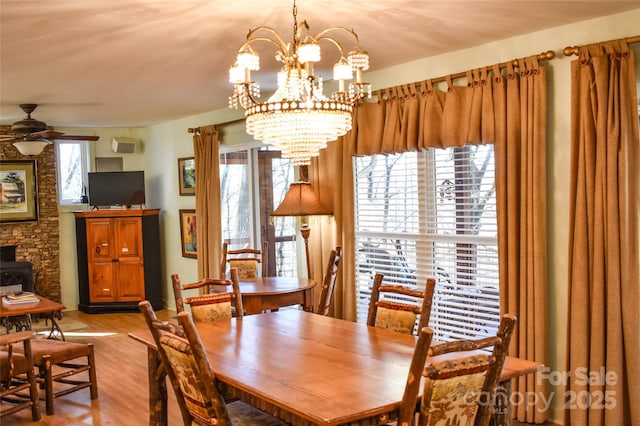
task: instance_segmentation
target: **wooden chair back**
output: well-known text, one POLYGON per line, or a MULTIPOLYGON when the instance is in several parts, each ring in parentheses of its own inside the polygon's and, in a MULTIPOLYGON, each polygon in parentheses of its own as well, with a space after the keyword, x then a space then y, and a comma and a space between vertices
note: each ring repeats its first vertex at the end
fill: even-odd
POLYGON ((317 312, 322 315, 328 315, 332 300, 339 267, 342 255, 342 248, 338 245, 336 249, 331 251, 328 263, 323 282, 321 294, 317 312))
POLYGON ((427 279, 424 291, 415 290, 402 285, 387 285, 383 283, 383 274, 377 273, 374 278, 372 292, 369 305, 367 325, 392 329, 396 331, 411 334, 428 326, 436 282, 434 278, 427 279))
POLYGON ((230 272, 230 279, 228 280, 206 278, 196 282, 182 285, 178 274, 171 275, 177 313, 185 311, 185 304, 190 306, 194 321, 199 322, 216 320, 230 318, 234 316, 240 317, 244 315, 244 311, 238 278, 238 274, 236 269, 232 268, 230 272), (184 298, 183 291, 197 289, 202 293, 196 296, 184 298))
POLYGON ((400 408, 397 426, 407 426, 414 425, 414 421, 416 414, 416 409, 422 376, 428 354, 432 339, 433 332, 429 327, 424 327, 418 331, 418 339, 413 354, 400 408))
POLYGON ((153 309, 148 301, 141 301, 138 307, 143 314, 157 346, 160 357, 172 384, 180 407, 185 425, 190 424, 194 421, 204 424, 216 424, 222 426, 228 426, 232 424, 224 399, 217 390, 217 380, 210 366, 202 343, 189 314, 184 311, 178 313, 179 325, 171 322, 158 320, 153 309))
POLYGON ((23 409, 31 408, 32 420, 37 422, 41 417, 39 402, 38 389, 36 381, 32 357, 31 340, 33 333, 29 331, 0 335, 0 397, 4 402, 0 411, 0 419, 23 409), (22 353, 14 351, 15 346, 22 346, 22 353), (26 374, 27 380, 15 380, 20 376, 26 374), (28 394, 24 394, 25 390, 28 394))
POLYGON ((514 331, 516 322, 515 316, 507 314, 502 316, 497 334, 486 338, 462 340, 443 343, 431 347, 428 352, 430 359, 423 372, 424 384, 417 425, 424 426, 433 426, 443 424, 472 424, 476 426, 489 426, 494 410, 495 393, 510 341, 514 331), (479 349, 493 347, 490 353, 479 349))
POLYGON ((260 275, 264 277, 268 276, 267 267, 268 269, 268 243, 264 241, 261 249, 246 248, 233 250, 228 250, 228 243, 223 243, 221 259, 221 272, 222 276, 226 276, 227 265, 230 268, 237 268, 239 279, 251 278, 255 278, 260 275))

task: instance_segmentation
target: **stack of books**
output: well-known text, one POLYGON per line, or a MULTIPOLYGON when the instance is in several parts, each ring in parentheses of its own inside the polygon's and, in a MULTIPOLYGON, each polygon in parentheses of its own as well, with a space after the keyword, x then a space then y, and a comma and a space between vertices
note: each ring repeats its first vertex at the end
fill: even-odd
POLYGON ((3 303, 11 305, 14 304, 31 303, 38 302, 40 299, 34 293, 30 292, 17 292, 13 293, 9 293, 2 298, 3 303))

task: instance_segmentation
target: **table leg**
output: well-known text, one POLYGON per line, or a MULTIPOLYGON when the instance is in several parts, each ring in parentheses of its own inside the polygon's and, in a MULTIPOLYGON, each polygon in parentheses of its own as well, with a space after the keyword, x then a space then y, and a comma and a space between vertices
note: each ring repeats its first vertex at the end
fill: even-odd
POLYGON ((162 366, 159 354, 156 349, 148 348, 148 358, 149 402, 149 422, 150 426, 167 426, 168 422, 167 407, 167 401, 166 372, 162 366))
POLYGON ((512 408, 510 404, 511 391, 512 389, 511 380, 507 380, 499 382, 496 391, 494 410, 493 420, 492 424, 496 426, 512 426, 512 408))
POLYGON ((312 287, 311 289, 305 290, 304 293, 304 300, 303 309, 308 312, 313 312, 314 310, 314 290, 312 287))
POLYGON ((48 339, 52 339, 57 340, 57 335, 59 335, 61 340, 65 341, 66 340, 63 332, 61 328, 55 319, 62 319, 62 311, 53 312, 50 317, 47 317, 47 320, 51 320, 51 328, 49 334, 48 339))

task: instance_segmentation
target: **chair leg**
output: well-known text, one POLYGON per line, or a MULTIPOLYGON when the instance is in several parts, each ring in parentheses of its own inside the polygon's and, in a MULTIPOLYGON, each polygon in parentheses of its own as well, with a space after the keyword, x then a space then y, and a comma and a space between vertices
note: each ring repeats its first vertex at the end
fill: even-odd
POLYGON ((42 356, 42 368, 44 372, 45 402, 46 402, 46 415, 54 415, 54 407, 53 403, 54 397, 53 389, 52 368, 50 357, 49 355, 42 356))
POLYGON ((35 373, 33 367, 28 370, 27 375, 28 380, 30 384, 29 390, 32 403, 31 405, 32 417, 33 421, 39 421, 41 418, 39 399, 38 387, 36 382, 35 373))
POLYGON ((94 351, 94 347, 92 343, 88 344, 89 348, 88 363, 89 367, 89 379, 91 384, 90 387, 90 391, 91 399, 98 399, 98 391, 96 370, 95 363, 94 351))

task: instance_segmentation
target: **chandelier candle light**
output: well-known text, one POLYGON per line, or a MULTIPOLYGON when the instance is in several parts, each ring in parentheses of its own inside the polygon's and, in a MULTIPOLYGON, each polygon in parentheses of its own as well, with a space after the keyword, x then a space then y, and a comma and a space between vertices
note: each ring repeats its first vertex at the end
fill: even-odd
POLYGON ((235 64, 229 69, 229 78, 235 89, 229 99, 229 106, 233 108, 240 106, 245 109, 246 127, 247 133, 281 151, 283 157, 291 159, 294 166, 309 165, 312 157, 317 156, 320 149, 325 148, 328 142, 334 140, 350 131, 352 124, 351 115, 355 104, 363 98, 371 96, 371 85, 362 81, 362 75, 369 67, 368 53, 360 48, 357 34, 353 30, 343 27, 331 27, 314 36, 309 35, 309 26, 305 20, 298 29, 296 4, 294 0, 293 9, 293 42, 285 43, 283 39, 273 28, 262 26, 249 31, 246 42, 240 47, 235 64), (259 82, 252 81, 251 72, 260 70, 259 55, 251 48, 255 42, 267 42, 276 46, 275 60, 284 64, 277 76, 277 88, 274 94, 265 101, 261 103, 259 82), (337 48, 340 58, 333 68, 333 77, 338 83, 338 89, 329 96, 324 95, 322 77, 314 74, 314 63, 321 61, 320 41, 337 48), (335 32, 347 33, 355 39, 355 45, 345 58, 342 46, 336 39, 326 35, 335 32), (347 91, 346 82, 352 79, 355 71, 355 82, 350 83, 347 91))

